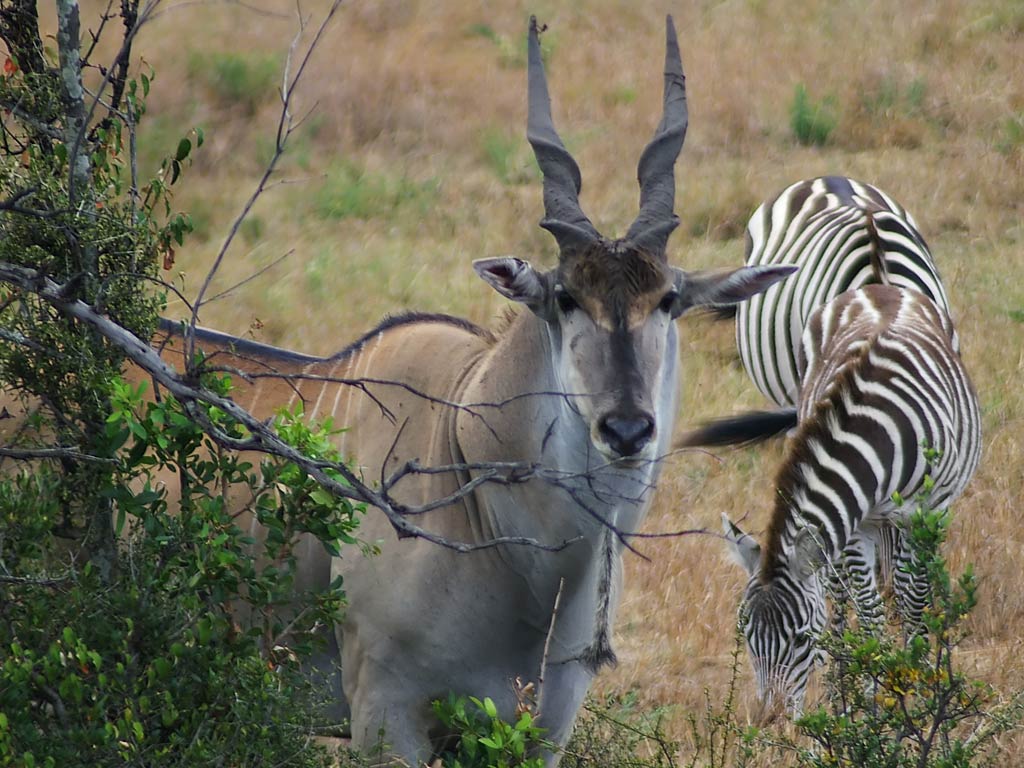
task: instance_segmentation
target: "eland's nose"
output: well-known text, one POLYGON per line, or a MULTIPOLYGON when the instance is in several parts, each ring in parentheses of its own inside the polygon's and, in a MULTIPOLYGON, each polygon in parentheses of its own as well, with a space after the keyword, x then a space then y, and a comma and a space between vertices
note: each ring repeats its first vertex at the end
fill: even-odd
POLYGON ((643 414, 635 416, 625 417, 612 415, 605 417, 599 425, 601 435, 611 448, 623 457, 633 456, 642 450, 649 442, 654 432, 654 421, 650 416, 643 414))

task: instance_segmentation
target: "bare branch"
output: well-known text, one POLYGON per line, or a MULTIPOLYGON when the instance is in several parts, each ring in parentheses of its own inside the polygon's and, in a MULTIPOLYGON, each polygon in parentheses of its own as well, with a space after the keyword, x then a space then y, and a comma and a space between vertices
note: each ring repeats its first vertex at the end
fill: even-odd
POLYGON ((50 218, 65 212, 60 210, 46 211, 27 208, 19 204, 23 200, 29 198, 37 192, 38 188, 26 188, 15 193, 8 199, 0 202, 0 211, 7 211, 37 218, 50 218))
POLYGON ((536 715, 539 716, 543 713, 543 703, 544 685, 547 665, 549 657, 550 643, 553 636, 558 614, 559 607, 564 586, 564 578, 560 578, 559 585, 552 608, 552 612, 548 630, 545 639, 541 661, 537 686, 536 709, 536 715))
POLYGON ((113 0, 107 0, 107 5, 100 17, 100 24, 98 30, 94 32, 90 29, 89 34, 91 41, 90 46, 81 59, 83 63, 90 62, 93 53, 101 38, 106 24, 115 16, 112 12, 113 0))
POLYGON ((55 576, 17 576, 6 573, 0 573, 0 584, 8 584, 32 586, 42 586, 51 587, 60 586, 73 580, 73 574, 68 572, 63 574, 55 576))
POLYGON ((182 0, 179 2, 168 5, 162 10, 152 15, 150 20, 154 20, 172 12, 195 6, 212 5, 221 5, 236 6, 257 15, 274 19, 287 20, 291 18, 290 14, 281 13, 261 8, 239 0, 182 0))
POLYGON ((8 111, 20 121, 28 126, 37 133, 46 137, 59 140, 61 137, 61 132, 56 128, 24 110, 18 103, 5 99, 0 98, 0 108, 8 111))
POLYGON ((0 280, 34 293, 68 316, 94 327, 99 333, 123 350, 127 357, 145 371, 182 403, 186 410, 218 445, 233 450, 253 450, 295 463, 326 489, 337 496, 365 503, 378 508, 385 515, 400 538, 420 538, 459 552, 467 552, 504 545, 523 545, 556 552, 571 544, 573 539, 549 545, 527 537, 498 537, 478 543, 457 542, 423 529, 406 519, 407 509, 385 493, 369 488, 344 464, 311 459, 281 439, 270 425, 258 419, 230 399, 187 381, 148 344, 80 300, 69 297, 66 288, 35 270, 0 262, 0 280), (250 433, 247 439, 235 438, 226 434, 210 422, 200 405, 215 406, 250 433))
POLYGON ((31 449, 14 448, 6 446, 0 446, 0 457, 11 458, 18 460, 32 461, 46 459, 71 459, 96 463, 117 464, 117 460, 112 458, 96 456, 82 452, 75 447, 63 446, 56 446, 47 448, 31 449))
POLYGON ((52 355, 56 354, 55 350, 48 349, 22 334, 22 333, 4 328, 0 328, 0 340, 30 349, 38 353, 52 355))
MULTIPOLYGON (((90 101, 88 111, 84 111, 84 99, 79 95, 80 106, 75 107, 74 112, 85 112, 84 116, 79 122, 78 115, 72 113, 74 130, 73 141, 66 142, 70 147, 68 158, 71 174, 69 178, 69 200, 73 205, 76 178, 81 172, 82 163, 88 163, 88 152, 82 159, 80 150, 104 91, 115 76, 115 71, 123 79, 126 72, 131 50, 135 37, 142 28, 152 17, 161 0, 148 0, 140 12, 136 5, 125 19, 126 27, 122 44, 114 58, 114 66, 104 69, 102 79, 90 101)), ((64 44, 68 50, 61 49, 62 70, 65 68, 64 60, 65 54, 69 57, 67 67, 74 65, 78 72, 77 88, 81 91, 80 61, 77 37, 73 41, 69 38, 64 44), (70 58, 73 52, 74 61, 70 58)), ((58 0, 58 8, 65 6, 72 9, 75 31, 76 36, 78 28, 78 8, 76 0, 58 0)), ((116 106, 116 100, 111 102, 116 106)))

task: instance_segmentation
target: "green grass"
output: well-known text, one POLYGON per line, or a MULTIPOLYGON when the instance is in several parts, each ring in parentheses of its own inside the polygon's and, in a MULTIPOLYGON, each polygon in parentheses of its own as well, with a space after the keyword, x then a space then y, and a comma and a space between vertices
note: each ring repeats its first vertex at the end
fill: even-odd
POLYGON ((927 84, 920 78, 915 78, 905 85, 896 77, 888 75, 879 80, 873 87, 865 89, 862 99, 864 109, 870 114, 878 116, 898 114, 913 116, 921 114, 927 94, 927 84))
POLYGON ((838 123, 837 107, 835 97, 829 96, 816 102, 809 96, 806 86, 801 83, 796 86, 790 108, 790 126, 793 135, 802 146, 823 146, 828 143, 838 123))
POLYGON ((485 131, 480 139, 481 149, 486 164, 503 184, 510 185, 529 183, 540 178, 539 171, 527 145, 519 135, 502 128, 492 128, 485 131))
POLYGON ((1024 113, 1020 113, 1007 117, 1002 123, 996 143, 996 147, 999 152, 1007 155, 1024 148, 1024 113))
POLYGON ((224 106, 238 105, 248 114, 254 114, 259 106, 269 99, 277 88, 282 69, 280 54, 217 52, 205 52, 193 51, 188 58, 188 76, 191 81, 208 89, 214 99, 224 106))
POLYGON ((406 212, 410 210, 423 214, 427 212, 436 195, 438 183, 432 180, 423 182, 411 179, 403 175, 392 176, 368 172, 353 163, 342 163, 331 168, 323 185, 314 193, 313 204, 316 215, 325 220, 359 219, 368 220, 392 215, 398 211, 406 212))

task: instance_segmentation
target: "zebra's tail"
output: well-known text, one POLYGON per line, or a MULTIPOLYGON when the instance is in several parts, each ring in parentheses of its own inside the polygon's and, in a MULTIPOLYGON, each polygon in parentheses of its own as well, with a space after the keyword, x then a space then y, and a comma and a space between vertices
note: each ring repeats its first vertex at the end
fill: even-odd
POLYGON ((722 418, 709 421, 697 428, 684 433, 673 443, 675 448, 745 445, 761 442, 777 436, 797 426, 797 411, 795 406, 768 411, 752 411, 735 416, 722 418))
POLYGON ((881 237, 872 210, 865 209, 865 223, 871 245, 871 250, 869 256, 875 281, 880 284, 887 285, 891 283, 886 255, 886 246, 881 237))

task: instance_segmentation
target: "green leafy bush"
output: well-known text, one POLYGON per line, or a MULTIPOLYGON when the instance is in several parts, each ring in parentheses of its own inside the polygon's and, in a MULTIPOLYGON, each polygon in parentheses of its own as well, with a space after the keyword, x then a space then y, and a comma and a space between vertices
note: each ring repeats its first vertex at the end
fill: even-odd
POLYGON ((924 633, 904 641, 890 634, 872 636, 853 631, 823 641, 832 662, 827 679, 828 706, 806 715, 797 722, 800 731, 812 740, 812 749, 801 749, 801 765, 819 768, 836 765, 954 768, 990 764, 998 747, 994 737, 1021 719, 1020 703, 1000 706, 996 692, 987 685, 967 679, 954 665, 954 653, 964 636, 963 621, 976 604, 976 579, 970 567, 954 582, 939 548, 948 534, 949 514, 919 509, 911 516, 909 530, 916 557, 915 567, 926 575, 932 590, 931 603, 923 615, 924 633))
POLYGON ((634 768, 670 768, 676 764, 675 758, 680 746, 664 732, 666 711, 662 709, 645 711, 639 707, 634 692, 597 699, 593 698, 585 703, 575 728, 572 739, 564 751, 560 765, 564 768, 599 768, 605 766, 618 766, 634 768))
MULTIPOLYGON (((197 130, 177 139, 153 179, 139 176, 135 145, 153 72, 133 73, 132 38, 147 8, 132 0, 119 4, 123 34, 116 62, 88 61, 107 45, 80 50, 78 30, 115 28, 82 20, 75 2, 58 6, 58 52, 42 42, 34 0, 20 4, 17 20, 0 28, 10 56, 0 76, 0 100, 19 107, 0 115, 0 270, 0 381, 4 387, 0 487, 0 766, 68 766, 320 765, 337 764, 311 737, 323 698, 302 667, 344 604, 339 583, 318 594, 295 594, 295 537, 309 533, 331 550, 353 542, 358 510, 326 493, 297 466, 281 461, 256 462, 218 447, 199 426, 242 440, 247 433, 218 409, 193 402, 187 410, 172 398, 146 399, 142 387, 126 385, 120 378, 127 354, 105 323, 145 341, 151 337, 165 299, 160 277, 191 230, 191 219, 171 206, 171 190, 183 177, 204 136, 197 130), (105 72, 100 94, 94 95, 79 83, 83 66, 105 72), (267 535, 254 538, 244 517, 256 518, 267 535)), ((282 439, 308 453, 337 461, 330 428, 306 428, 297 413, 285 413, 275 424, 282 439)), ((230 383, 211 379, 205 386, 224 394, 230 383)))
POLYGON ((533 715, 529 708, 523 708, 514 724, 506 722, 499 717, 496 706, 490 698, 461 697, 451 696, 445 701, 434 701, 433 710, 455 741, 454 748, 442 756, 442 765, 446 768, 544 768, 544 759, 533 754, 544 746, 542 729, 535 724, 533 715))
MULTIPOLYGON (((358 511, 328 494, 292 463, 265 461, 256 468, 232 452, 219 451, 173 398, 145 402, 142 390, 116 382, 106 432, 110 449, 122 457, 123 479, 105 490, 114 503, 117 528, 125 531, 120 578, 104 582, 90 566, 54 582, 7 585, 0 634, 0 762, 61 766, 118 764, 193 765, 222 760, 234 765, 272 763, 287 755, 291 765, 324 765, 328 753, 308 742, 320 703, 319 693, 302 673, 301 663, 318 645, 318 630, 335 622, 344 602, 339 583, 323 593, 295 595, 293 542, 299 533, 312 533, 334 552, 340 544, 353 544, 358 511), (225 490, 249 501, 241 507, 256 517, 268 533, 263 541, 254 542, 236 504, 229 505, 225 490), (178 477, 181 496, 174 500, 156 478, 178 477), (240 611, 253 619, 241 627, 233 617, 240 611), (283 607, 294 606, 286 627, 283 607)), ((0 515, 44 526, 50 507, 39 504, 38 486, 46 471, 4 482, 0 515)), ((329 428, 310 430, 300 422, 301 413, 284 413, 277 420, 278 433, 310 455, 336 459, 329 428)), ((39 541, 19 539, 10 550, 33 557, 39 541)), ((207 416, 228 434, 238 431, 222 414, 212 411, 207 416)))

